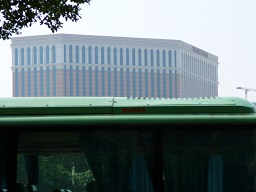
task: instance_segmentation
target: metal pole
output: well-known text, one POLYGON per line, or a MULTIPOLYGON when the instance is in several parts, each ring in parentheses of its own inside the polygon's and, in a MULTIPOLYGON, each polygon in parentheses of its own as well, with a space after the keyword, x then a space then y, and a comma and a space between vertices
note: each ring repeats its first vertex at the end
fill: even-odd
POLYGON ((248 100, 248 90, 245 90, 245 99, 248 100))

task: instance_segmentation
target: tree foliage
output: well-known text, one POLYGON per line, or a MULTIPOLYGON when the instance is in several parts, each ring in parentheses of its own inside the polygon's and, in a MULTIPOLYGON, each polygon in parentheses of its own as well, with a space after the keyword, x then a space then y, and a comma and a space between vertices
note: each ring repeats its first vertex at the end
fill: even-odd
POLYGON ((41 25, 45 25, 54 33, 64 25, 61 19, 65 19, 66 21, 70 20, 76 23, 81 17, 79 13, 81 9, 80 6, 85 3, 89 4, 91 0, 3 0, 0 4, 0 39, 9 39, 13 34, 17 34, 17 35, 21 34, 21 29, 25 27, 31 27, 35 23, 39 22, 41 25))
MULTIPOLYGON (((39 191, 52 191, 56 188, 63 188, 78 192, 84 192, 88 183, 94 180, 93 175, 89 167, 86 159, 84 154, 58 154, 60 155, 39 156, 39 183, 38 187, 39 191), (72 176, 72 167, 75 166, 75 172, 72 176)), ((19 155, 17 161, 17 183, 28 184, 27 177, 27 172, 26 172, 24 159, 22 155, 19 155)))

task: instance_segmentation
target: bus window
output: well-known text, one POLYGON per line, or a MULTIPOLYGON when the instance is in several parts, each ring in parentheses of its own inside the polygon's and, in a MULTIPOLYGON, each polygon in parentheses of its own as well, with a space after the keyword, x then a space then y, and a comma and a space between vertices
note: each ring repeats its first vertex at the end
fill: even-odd
POLYGON ((207 129, 207 126, 201 126, 205 129, 199 130, 188 130, 188 125, 185 129, 175 130, 171 130, 169 126, 164 126, 155 130, 155 126, 147 125, 131 131, 129 131, 125 125, 122 131, 116 130, 95 130, 67 132, 25 132, 20 134, 18 146, 18 169, 17 182, 32 185, 36 184, 40 191, 52 191, 55 189, 67 189, 78 192, 89 191, 117 192, 121 191, 140 192, 172 191, 181 192, 191 191, 192 192, 220 192, 224 191, 243 192, 254 192, 254 176, 256 175, 255 150, 255 135, 253 130, 239 129, 235 130, 207 129), (38 184, 36 177, 38 171, 38 184), (33 175, 34 179, 30 179, 33 175))

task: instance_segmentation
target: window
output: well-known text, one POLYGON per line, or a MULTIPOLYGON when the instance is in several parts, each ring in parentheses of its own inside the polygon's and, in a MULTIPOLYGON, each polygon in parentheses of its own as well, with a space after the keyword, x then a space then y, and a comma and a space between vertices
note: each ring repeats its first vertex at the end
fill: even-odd
POLYGON ((139 66, 142 66, 142 53, 140 48, 138 51, 138 60, 139 66))
POLYGON ((89 96, 92 96, 92 67, 89 67, 89 96))
POLYGON ((98 64, 98 47, 96 45, 95 50, 95 64, 98 64))
POLYGON ((19 73, 17 67, 15 70, 15 96, 18 97, 19 95, 19 73))
POLYGON ((54 44, 52 47, 52 63, 56 63, 56 47, 54 44))
POLYGON ((64 45, 64 63, 66 63, 66 45, 64 45))
POLYGON ((95 96, 99 96, 99 90, 98 87, 99 89, 98 75, 98 67, 95 67, 95 96))
POLYGON ((73 48, 72 50, 72 45, 69 45, 69 63, 72 63, 73 62, 72 57, 73 53, 72 55, 73 48))
POLYGON ((162 53, 163 67, 166 67, 166 51, 164 49, 162 53))
POLYGON ((173 89, 172 82, 173 82, 172 79, 172 70, 169 70, 169 98, 172 98, 172 87, 173 89))
POLYGON ((158 68, 157 73, 157 97, 160 98, 161 96, 161 88, 160 75, 160 71, 158 68))
POLYGON ((136 95, 136 73, 134 67, 133 70, 133 75, 132 79, 133 83, 133 96, 135 99, 136 95))
POLYGON ((72 96, 73 96, 73 67, 71 66, 69 66, 69 76, 70 84, 69 88, 70 86, 70 91, 69 95, 72 96))
POLYGON ((132 65, 135 66, 136 65, 135 62, 136 64, 135 57, 135 49, 133 47, 132 52, 132 65))
POLYGON ((120 71, 120 93, 122 98, 124 95, 123 91, 124 87, 123 74, 123 68, 121 68, 120 71))
POLYGON ((40 46, 39 51, 39 58, 40 64, 43 64, 43 48, 44 47, 40 46))
POLYGON ((50 94, 50 71, 49 66, 47 66, 46 71, 46 87, 47 95, 49 98, 50 94))
POLYGON ((111 62, 111 50, 109 46, 107 49, 107 57, 108 63, 110 66, 111 62))
POLYGON ((148 60, 147 48, 146 50, 145 48, 144 53, 144 65, 147 66, 148 60))
POLYGON ((126 91, 127 89, 126 93, 127 91, 126 96, 129 97, 130 97, 130 75, 129 68, 127 68, 126 71, 126 91))
POLYGON ((53 96, 56 96, 56 66, 53 66, 53 96))
POLYGON ((150 51, 150 60, 151 66, 154 66, 154 52, 152 48, 150 51))
POLYGON ((38 68, 34 67, 34 95, 36 98, 37 94, 37 69, 38 68))
POLYGON ((27 86, 28 84, 27 88, 28 86, 28 92, 27 96, 30 97, 31 95, 31 71, 30 67, 28 67, 27 72, 27 78, 28 76, 27 81, 27 86))
POLYGON ((114 65, 117 65, 117 48, 115 46, 114 51, 114 65))
POLYGON ((123 65, 123 48, 120 48, 120 65, 123 65))
POLYGON ((155 97, 154 90, 155 92, 154 87, 154 71, 155 70, 151 69, 151 97, 155 97))
POLYGON ((102 67, 101 70, 101 79, 102 83, 101 81, 102 87, 102 96, 105 96, 105 74, 104 67, 102 67))
POLYGON ((46 46, 46 63, 49 64, 50 62, 50 58, 49 54, 50 50, 49 52, 49 46, 46 46))
POLYGON ((118 69, 114 68, 114 95, 116 98, 117 94, 117 70, 118 69))
POLYGON ((111 69, 112 68, 108 67, 108 96, 111 96, 111 69))
POLYGON ((167 86, 166 85, 166 71, 164 68, 163 73, 163 97, 166 98, 167 98, 167 95, 166 92, 167 94, 166 90, 167 86))
POLYGON ((18 66, 19 62, 17 61, 19 60, 18 55, 19 55, 18 52, 18 48, 15 48, 15 66, 18 66))
POLYGON ((33 61, 34 59, 34 64, 37 64, 37 48, 35 47, 33 47, 33 59, 34 57, 33 61))
POLYGON ((169 67, 172 67, 172 51, 170 49, 168 52, 168 59, 169 67))
POLYGON ((31 65, 31 51, 29 46, 27 49, 27 65, 31 65))
POLYGON ((83 96, 86 96, 86 71, 84 65, 82 69, 82 75, 83 73, 82 78, 83 84, 82 82, 83 90, 83 96))
POLYGON ((22 68, 21 71, 21 86, 22 84, 21 91, 21 96, 24 97, 25 95, 25 75, 24 68, 22 68))
POLYGON ((126 48, 126 64, 128 67, 129 63, 129 48, 126 48))
POLYGON ((25 62, 25 57, 24 48, 22 46, 21 51, 21 65, 23 66, 25 62))
POLYGON ((76 96, 79 96, 80 95, 79 91, 80 93, 80 86, 79 88, 80 83, 79 78, 80 80, 79 75, 79 68, 80 67, 76 66, 76 96))
POLYGON ((160 67, 160 51, 158 49, 156 52, 156 57, 157 67, 160 67))
POLYGON ((93 47, 89 46, 88 50, 89 64, 92 64, 92 48, 93 47))
POLYGON ((82 62, 83 64, 86 63, 85 56, 85 46, 82 46, 82 62))
MULTIPOLYGON (((104 47, 101 47, 101 64, 104 64, 104 47)), ((108 53, 108 52, 107 52, 108 53)), ((108 55, 108 54, 107 54, 108 55)), ((109 56, 108 56, 109 57, 109 56)))
POLYGON ((139 97, 142 97, 142 69, 139 69, 139 97))
POLYGON ((44 72, 43 67, 40 67, 40 96, 44 96, 44 72))
POLYGON ((79 46, 77 44, 75 49, 76 53, 76 63, 79 63, 79 46))
POLYGON ((148 97, 148 71, 149 70, 145 69, 145 97, 148 97))

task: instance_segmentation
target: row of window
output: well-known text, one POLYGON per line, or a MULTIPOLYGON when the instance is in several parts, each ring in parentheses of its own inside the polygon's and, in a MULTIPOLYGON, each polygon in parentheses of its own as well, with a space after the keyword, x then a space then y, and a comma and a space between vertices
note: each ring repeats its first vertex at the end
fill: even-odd
POLYGON ((22 68, 20 73, 19 71, 18 73, 18 69, 15 69, 15 88, 14 95, 15 97, 22 96, 22 97, 26 96, 30 97, 31 96, 36 96, 34 97, 41 96, 56 96, 56 68, 54 65, 52 70, 50 70, 49 66, 47 66, 46 71, 42 69, 44 68, 40 66, 39 73, 39 78, 38 76, 38 72, 36 67, 34 67, 34 71, 32 71, 29 67, 25 73, 24 68, 22 68), (38 88, 37 83, 38 85, 38 79, 40 84, 39 89, 40 87, 39 94, 38 93, 38 88), (50 79, 50 71, 53 71, 52 72, 52 82, 50 79), (33 87, 33 95, 32 92, 31 85, 33 81, 34 86, 33 87), (27 82, 25 82, 25 75, 27 75, 27 82), (51 85, 53 90, 52 94, 50 91, 51 85), (21 81, 19 78, 19 74, 21 73, 21 81), (46 73, 46 79, 44 79, 44 73, 46 73), (21 93, 19 93, 19 89, 21 86, 21 93), (44 87, 46 87, 46 94, 44 91, 44 87), (33 78, 30 77, 33 72, 33 78))
POLYGON ((26 49, 22 47, 19 52, 18 48, 15 48, 14 53, 15 59, 15 66, 22 65, 41 64, 57 63, 56 62, 56 46, 54 45, 50 46, 46 46, 44 51, 43 45, 42 47, 41 45, 38 50, 37 46, 32 48, 28 47, 26 49), (26 64, 25 62, 26 59, 26 64), (45 55, 44 53, 45 51, 45 55))
POLYGON ((206 78, 217 81, 217 67, 215 67, 207 62, 197 59, 189 55, 182 54, 182 68, 188 71, 206 78))
MULTIPOLYGON (((67 67, 65 66, 63 71, 64 75, 63 92, 64 90, 63 96, 108 96, 143 97, 161 97, 165 98, 174 96, 177 97, 177 77, 176 73, 172 73, 172 70, 164 70, 161 75, 160 70, 154 71, 153 69, 142 72, 141 68, 137 73, 135 69, 129 70, 129 69, 117 71, 116 67, 112 72, 110 67, 106 68, 95 68, 95 71, 90 66, 87 72, 84 66, 81 70, 80 68, 71 66, 67 67), (175 93, 173 94, 172 85, 175 85, 175 93)), ((15 71, 15 96, 56 96, 56 83, 58 79, 56 79, 56 70, 55 65, 52 71, 52 73, 48 65, 45 71, 42 66, 38 70, 35 66, 34 71, 31 71, 30 67, 26 73, 23 68, 20 73, 17 68, 15 71), (33 72, 33 74, 33 78, 30 77, 33 72), (21 91, 18 91, 20 87, 21 91), (31 93, 33 88, 33 94, 31 93)))
POLYGON ((183 94, 182 96, 185 97, 213 97, 218 96, 218 89, 217 84, 209 81, 203 80, 200 78, 196 78, 198 77, 183 74, 182 86, 183 94))
POLYGON ((176 67, 176 51, 168 50, 162 50, 164 51, 150 49, 150 50, 146 49, 142 50, 142 49, 135 50, 135 48, 129 49, 131 48, 121 48, 99 47, 95 46, 95 47, 90 46, 88 47, 84 46, 80 47, 77 45, 73 48, 72 44, 68 46, 64 45, 64 63, 77 63, 102 64, 125 65, 130 66, 128 65, 137 66, 154 66, 161 67, 159 66, 168 67, 176 67), (174 57, 173 59, 172 61, 172 57, 174 57))

